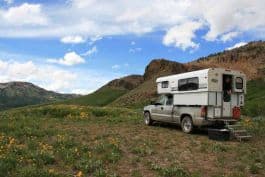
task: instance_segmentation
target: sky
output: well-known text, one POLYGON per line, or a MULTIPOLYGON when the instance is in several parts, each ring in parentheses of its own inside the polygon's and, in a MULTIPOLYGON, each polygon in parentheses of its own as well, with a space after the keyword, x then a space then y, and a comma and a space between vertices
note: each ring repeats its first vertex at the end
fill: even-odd
POLYGON ((143 74, 146 66, 152 59, 164 58, 183 63, 217 52, 228 50, 245 45, 250 41, 265 39, 265 4, 264 0, 162 0, 85 0, 0 0, 0 82, 19 81, 31 82, 46 89, 62 93, 71 93, 86 94, 94 91, 111 80, 132 74, 143 74))

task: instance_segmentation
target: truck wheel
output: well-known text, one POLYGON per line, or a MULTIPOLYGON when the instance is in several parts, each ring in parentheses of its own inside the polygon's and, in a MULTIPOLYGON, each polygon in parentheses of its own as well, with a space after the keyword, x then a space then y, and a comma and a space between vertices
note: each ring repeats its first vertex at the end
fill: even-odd
POLYGON ((187 116, 186 116, 182 119, 181 123, 181 127, 183 132, 186 133, 192 133, 193 129, 193 123, 191 117, 187 116))
POLYGON ((144 123, 149 126, 152 125, 153 121, 151 118, 150 113, 149 112, 145 112, 144 115, 144 123))

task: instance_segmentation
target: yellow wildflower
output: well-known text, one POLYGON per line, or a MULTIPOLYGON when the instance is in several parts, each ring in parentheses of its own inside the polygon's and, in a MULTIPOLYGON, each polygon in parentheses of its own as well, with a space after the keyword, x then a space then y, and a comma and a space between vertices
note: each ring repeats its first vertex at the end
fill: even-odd
POLYGON ((86 112, 82 112, 81 111, 80 116, 82 119, 87 118, 88 114, 86 112))
POLYGON ((49 173, 54 173, 54 169, 49 169, 49 173))
POLYGON ((83 175, 82 171, 80 171, 74 176, 77 177, 82 177, 83 175))

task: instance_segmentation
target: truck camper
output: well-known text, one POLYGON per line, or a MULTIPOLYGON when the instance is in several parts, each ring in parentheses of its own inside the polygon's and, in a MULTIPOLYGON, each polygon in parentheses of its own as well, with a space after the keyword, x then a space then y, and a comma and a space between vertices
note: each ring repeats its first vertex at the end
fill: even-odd
POLYGON ((223 123, 223 124, 239 121, 241 114, 241 109, 244 105, 244 96, 246 93, 246 75, 240 71, 220 68, 210 68, 201 70, 168 76, 157 78, 156 82, 157 84, 157 91, 160 96, 154 104, 144 107, 144 121, 146 125, 151 125, 153 121, 167 122, 181 125, 183 132, 187 133, 191 133, 195 127, 199 127, 213 125, 223 123))

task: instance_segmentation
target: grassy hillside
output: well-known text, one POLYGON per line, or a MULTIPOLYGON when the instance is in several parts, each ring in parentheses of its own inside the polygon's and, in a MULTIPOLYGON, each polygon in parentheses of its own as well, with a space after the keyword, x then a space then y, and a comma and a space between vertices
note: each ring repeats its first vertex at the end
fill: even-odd
POLYGON ((111 88, 109 87, 105 87, 91 94, 77 98, 69 100, 62 102, 65 104, 83 105, 98 106, 103 106, 107 105, 115 100, 119 97, 123 95, 129 91, 122 89, 111 88))
POLYGON ((265 119, 244 119, 242 123, 249 130, 254 137, 251 141, 243 143, 230 141, 226 142, 220 142, 209 140, 206 133, 200 132, 190 135, 182 133, 179 127, 171 125, 157 124, 150 127, 143 125, 141 112, 123 108, 106 108, 82 106, 52 105, 30 108, 22 108, 0 113, 0 176, 11 177, 70 177, 74 176, 81 177, 85 176, 102 177, 121 177, 125 176, 140 177, 211 177, 215 176, 232 177, 246 177, 250 176, 261 177, 265 176, 265 135, 265 119))
POLYGON ((43 89, 37 86, 30 83, 22 82, 10 82, 8 83, 0 83, 0 110, 19 107, 24 106, 37 104, 41 104, 51 102, 60 101, 76 97, 79 95, 67 94, 61 94, 43 89))
POLYGON ((131 75, 117 79, 111 81, 104 86, 99 89, 95 92, 91 94, 77 98, 65 101, 64 104, 84 105, 97 106, 105 106, 111 103, 121 96, 138 87, 143 81, 143 77, 140 75, 131 75))
POLYGON ((156 93, 156 87, 153 80, 150 80, 146 81, 138 87, 137 88, 132 90, 118 98, 113 102, 109 104, 109 106, 120 107, 120 106, 130 108, 144 108, 142 107, 150 103, 150 101, 157 96, 156 93))
POLYGON ((254 116, 265 115, 265 79, 263 78, 264 79, 253 80, 248 82, 247 87, 247 93, 245 102, 246 104, 244 108, 244 114, 251 116, 254 116))

